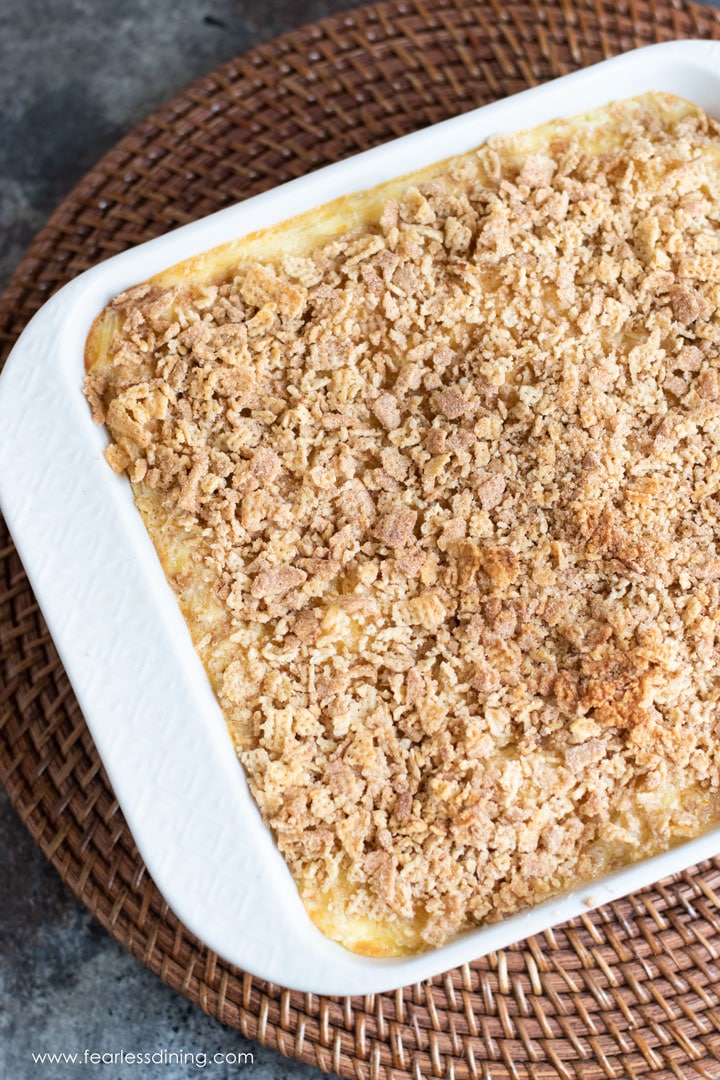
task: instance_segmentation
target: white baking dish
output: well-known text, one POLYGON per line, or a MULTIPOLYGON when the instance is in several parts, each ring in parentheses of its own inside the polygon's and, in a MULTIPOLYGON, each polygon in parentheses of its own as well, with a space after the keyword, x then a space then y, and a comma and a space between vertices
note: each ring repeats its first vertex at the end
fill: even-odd
POLYGON ((356 956, 324 937, 308 920, 288 871, 251 798, 216 701, 132 497, 128 482, 112 474, 103 458, 106 435, 92 423, 82 392, 84 343, 93 318, 114 295, 181 260, 324 203, 477 146, 492 134, 510 132, 651 90, 671 92, 690 99, 720 118, 720 43, 694 41, 663 44, 642 49, 429 128, 287 184, 117 256, 72 281, 45 305, 18 340, 0 381, 0 499, 9 526, 121 806, 152 877, 177 915, 194 933, 227 960, 260 977, 304 991, 338 995, 378 992, 421 980, 547 928, 720 852, 720 828, 670 851, 490 927, 473 930, 440 949, 406 959, 376 960, 356 956))

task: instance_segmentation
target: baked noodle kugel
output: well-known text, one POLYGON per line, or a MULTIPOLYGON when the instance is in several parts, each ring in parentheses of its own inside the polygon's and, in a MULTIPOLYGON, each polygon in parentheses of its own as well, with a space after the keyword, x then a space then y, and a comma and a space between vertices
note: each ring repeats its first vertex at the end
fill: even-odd
POLYGON ((88 341, 86 393, 94 416, 110 433, 107 462, 126 475, 223 711, 251 789, 315 924, 349 949, 371 956, 400 955, 439 945, 466 928, 496 920, 693 836, 720 819, 719 675, 720 537, 720 127, 694 105, 665 94, 650 94, 513 136, 493 138, 479 149, 338 201, 190 260, 119 296, 97 317, 88 341))

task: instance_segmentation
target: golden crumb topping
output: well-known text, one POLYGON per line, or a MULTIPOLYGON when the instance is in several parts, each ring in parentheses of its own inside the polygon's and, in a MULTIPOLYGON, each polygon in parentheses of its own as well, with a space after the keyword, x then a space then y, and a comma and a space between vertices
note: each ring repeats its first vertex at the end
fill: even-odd
POLYGON ((718 810, 720 665, 720 136, 718 127, 694 107, 667 116, 650 101, 615 110, 613 131, 600 146, 548 130, 539 151, 519 155, 512 139, 496 139, 386 203, 382 214, 301 254, 235 264, 217 281, 145 284, 117 298, 108 312, 115 328, 102 359, 90 368, 86 390, 96 418, 110 429, 109 464, 129 474, 218 696, 252 790, 311 912, 324 908, 418 931, 414 947, 440 944, 465 927, 500 917, 702 830, 718 810))

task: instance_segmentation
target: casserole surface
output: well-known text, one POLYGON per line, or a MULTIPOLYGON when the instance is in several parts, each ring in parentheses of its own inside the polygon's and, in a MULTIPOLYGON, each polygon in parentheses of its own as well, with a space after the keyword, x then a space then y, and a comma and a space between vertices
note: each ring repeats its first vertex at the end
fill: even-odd
POLYGON ((321 208, 183 263, 117 298, 100 316, 89 338, 87 394, 98 422, 106 422, 114 440, 105 455, 116 472, 125 471, 218 698, 252 790, 314 921, 340 943, 374 957, 441 945, 460 930, 504 916, 703 832, 717 816, 717 611, 715 462, 718 433, 720 135, 701 109, 671 95, 649 94, 511 137, 321 208))

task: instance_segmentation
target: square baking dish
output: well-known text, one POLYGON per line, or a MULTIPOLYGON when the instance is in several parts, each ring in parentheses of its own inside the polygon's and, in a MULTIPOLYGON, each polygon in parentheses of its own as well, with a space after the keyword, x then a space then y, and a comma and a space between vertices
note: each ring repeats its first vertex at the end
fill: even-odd
POLYGON ((103 457, 106 433, 94 425, 82 391, 84 344, 93 319, 113 296, 174 264, 328 202, 474 148, 491 136, 534 126, 649 91, 665 91, 691 100, 720 118, 720 43, 689 41, 647 47, 407 136, 282 186, 119 255, 78 277, 54 296, 33 319, 16 344, 0 381, 0 504, 116 794, 148 869, 170 906, 189 929, 226 960, 260 977, 294 989, 328 995, 368 994, 419 981, 534 934, 720 852, 720 825, 701 837, 493 925, 469 931, 442 948, 406 958, 372 959, 355 955, 325 937, 308 919, 293 881, 251 797, 216 700, 125 479, 112 474, 103 457))

